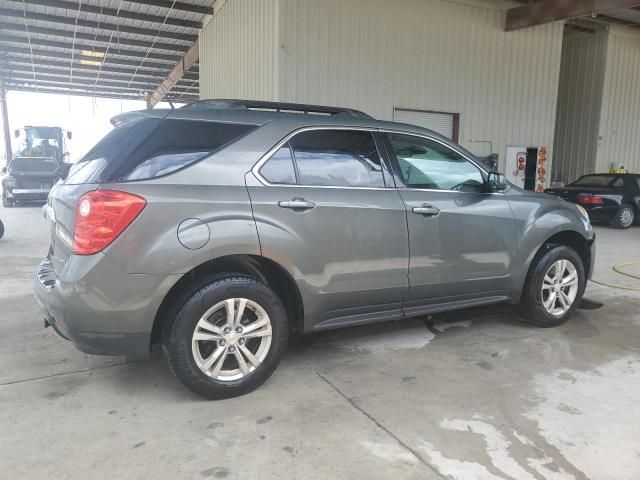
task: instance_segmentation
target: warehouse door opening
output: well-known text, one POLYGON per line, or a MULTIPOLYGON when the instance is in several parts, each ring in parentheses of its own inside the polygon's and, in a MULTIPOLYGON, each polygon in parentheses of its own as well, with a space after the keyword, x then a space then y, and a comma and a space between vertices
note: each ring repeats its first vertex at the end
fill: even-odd
POLYGON ((398 108, 394 106, 393 117, 393 121, 415 125, 434 131, 458 143, 459 121, 459 114, 455 113, 438 112, 421 110, 398 108))

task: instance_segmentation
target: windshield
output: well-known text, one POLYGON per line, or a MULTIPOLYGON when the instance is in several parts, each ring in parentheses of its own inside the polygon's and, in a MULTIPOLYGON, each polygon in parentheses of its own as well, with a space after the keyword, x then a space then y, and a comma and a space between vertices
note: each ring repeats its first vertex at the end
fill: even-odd
POLYGON ((582 177, 570 185, 583 186, 611 186, 614 182, 620 178, 620 177, 613 175, 587 175, 582 177))
POLYGON ((43 172, 41 171, 54 172, 57 168, 57 163, 53 159, 37 158, 15 158, 11 163, 9 169, 10 171, 33 172, 43 172))
POLYGON ((22 157, 36 157, 54 159, 58 160, 62 158, 62 147, 60 144, 62 136, 60 129, 52 127, 25 127, 26 136, 22 147, 17 154, 22 157))

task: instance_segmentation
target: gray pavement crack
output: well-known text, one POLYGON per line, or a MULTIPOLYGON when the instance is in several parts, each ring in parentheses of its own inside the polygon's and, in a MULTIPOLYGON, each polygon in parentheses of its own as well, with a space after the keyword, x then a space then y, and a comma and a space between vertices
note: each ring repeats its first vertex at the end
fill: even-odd
POLYGON ((375 424, 376 427, 383 431, 397 442, 402 447, 412 454, 420 463, 436 474, 438 478, 446 479, 433 465, 428 462, 413 448, 405 442, 397 435, 350 398, 326 377, 314 369, 312 369, 316 375, 328 385, 355 409, 368 419, 375 424))
POLYGON ((122 366, 129 365, 147 362, 151 360, 140 360, 138 361, 132 361, 90 368, 77 370, 68 372, 61 372, 37 377, 33 377, 24 379, 20 379, 2 383, 0 383, 0 387, 23 383, 51 378, 88 372, 122 366))

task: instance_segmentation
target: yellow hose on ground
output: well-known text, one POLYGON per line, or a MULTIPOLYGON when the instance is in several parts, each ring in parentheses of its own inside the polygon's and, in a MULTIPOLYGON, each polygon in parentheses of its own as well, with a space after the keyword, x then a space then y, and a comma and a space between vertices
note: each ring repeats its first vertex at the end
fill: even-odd
MULTIPOLYGON (((621 269, 625 267, 636 266, 640 266, 640 262, 626 262, 624 263, 617 264, 612 267, 613 271, 619 274, 635 279, 640 280, 640 275, 637 275, 625 272, 621 269)), ((609 284, 604 282, 600 282, 595 280, 590 281, 596 284, 613 288, 635 291, 640 291, 640 287, 636 287, 623 285, 609 284)))

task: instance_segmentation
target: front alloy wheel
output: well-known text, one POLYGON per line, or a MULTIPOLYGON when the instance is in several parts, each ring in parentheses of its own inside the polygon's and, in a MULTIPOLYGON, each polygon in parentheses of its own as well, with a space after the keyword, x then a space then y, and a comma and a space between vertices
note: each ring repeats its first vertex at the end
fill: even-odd
POLYGON ((542 327, 550 327, 560 325, 568 319, 580 303, 586 284, 586 274, 583 260, 577 252, 569 246, 552 244, 543 246, 532 262, 525 283, 520 303, 520 308, 523 315, 530 323, 542 327))
POLYGON ((543 305, 547 312, 554 316, 561 316, 567 313, 575 301, 578 291, 578 275, 576 267, 570 260, 564 259, 560 259, 551 265, 544 276, 541 291, 542 301, 543 305))

